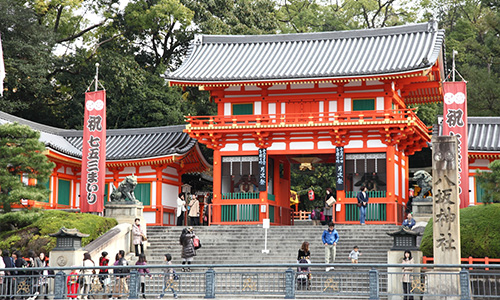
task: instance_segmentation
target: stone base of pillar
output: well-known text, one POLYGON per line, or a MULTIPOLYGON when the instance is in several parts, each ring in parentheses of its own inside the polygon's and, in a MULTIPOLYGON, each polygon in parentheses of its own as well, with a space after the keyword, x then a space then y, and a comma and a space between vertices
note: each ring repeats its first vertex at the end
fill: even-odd
MULTIPOLYGON (((401 296, 403 293, 402 272, 402 268, 396 267, 391 267, 387 269, 388 274, 387 283, 388 294, 391 296, 388 296, 388 300, 400 300, 404 298, 401 296)), ((404 256, 404 250, 392 250, 388 252, 388 256, 387 264, 401 264, 404 256)), ((415 264, 421 264, 422 262, 423 255, 421 251, 412 250, 411 252, 415 264)), ((414 268, 413 273, 420 273, 421 268, 414 268)), ((418 299, 416 293, 413 299, 418 299)))

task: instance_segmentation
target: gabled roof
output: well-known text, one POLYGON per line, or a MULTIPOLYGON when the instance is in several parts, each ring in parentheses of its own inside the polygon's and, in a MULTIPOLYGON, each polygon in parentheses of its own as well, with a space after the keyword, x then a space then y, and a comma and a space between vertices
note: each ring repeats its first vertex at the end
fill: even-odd
MULTIPOLYGON (((175 126, 171 126, 131 129, 110 129, 106 130, 107 139, 106 144, 106 161, 133 159, 150 158, 173 155, 183 155, 196 145, 196 140, 189 137, 188 133, 183 133, 184 125, 179 125, 175 126)), ((82 152, 83 131, 79 130, 71 130, 61 129, 26 120, 0 111, 0 124, 11 122, 27 125, 41 133, 40 139, 47 147, 75 158, 81 158, 82 152)))
POLYGON ((175 72, 166 75, 167 79, 174 83, 233 82, 310 79, 325 79, 398 74, 427 69, 435 64, 442 50, 444 39, 444 30, 438 30, 435 22, 421 24, 362 30, 295 34, 236 36, 220 35, 200 35, 195 37, 186 60, 175 72))
MULTIPOLYGON (((468 147, 469 151, 500 152, 500 117, 467 117, 468 127, 468 147)), ((437 130, 432 133, 440 135, 442 134, 442 128, 443 118, 442 116, 438 118, 437 130)))

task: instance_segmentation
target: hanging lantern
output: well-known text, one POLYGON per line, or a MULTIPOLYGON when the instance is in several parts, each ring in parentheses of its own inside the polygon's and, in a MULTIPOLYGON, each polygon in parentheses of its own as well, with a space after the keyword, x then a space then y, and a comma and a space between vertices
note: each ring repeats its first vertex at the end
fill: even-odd
POLYGON ((308 199, 311 201, 313 201, 315 198, 314 192, 311 188, 308 192, 308 199))

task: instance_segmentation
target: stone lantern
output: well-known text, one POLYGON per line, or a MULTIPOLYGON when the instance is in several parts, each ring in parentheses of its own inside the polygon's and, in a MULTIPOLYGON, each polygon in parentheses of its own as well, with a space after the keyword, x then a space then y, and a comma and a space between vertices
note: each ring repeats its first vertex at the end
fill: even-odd
POLYGON ((58 232, 48 235, 52 237, 56 237, 56 246, 49 254, 50 259, 49 264, 50 267, 65 267, 77 265, 81 265, 82 263, 84 250, 83 250, 81 241, 83 237, 87 237, 90 235, 79 232, 76 228, 72 229, 68 229, 63 226, 58 232))
POLYGON ((416 232, 403 227, 400 227, 400 229, 396 231, 387 233, 389 235, 394 237, 394 240, 393 247, 390 249, 395 251, 400 250, 418 250, 417 243, 417 236, 421 235, 420 234, 419 232, 416 232))

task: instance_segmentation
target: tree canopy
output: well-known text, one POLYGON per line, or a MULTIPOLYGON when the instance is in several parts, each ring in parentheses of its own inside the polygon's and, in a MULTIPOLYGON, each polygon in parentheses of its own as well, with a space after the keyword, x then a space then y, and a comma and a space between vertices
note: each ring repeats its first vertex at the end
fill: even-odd
POLYGON ((48 161, 47 157, 44 155, 45 145, 39 141, 40 133, 33 130, 28 126, 15 123, 0 125, 0 204, 6 212, 10 211, 12 204, 19 203, 23 199, 27 199, 39 201, 43 201, 47 200, 49 196, 49 192, 45 185, 55 164, 48 161))
POLYGON ((500 203, 500 160, 496 160, 489 164, 489 168, 492 172, 482 171, 478 170, 476 178, 484 192, 483 199, 485 203, 490 203, 494 202, 496 203, 500 203))

